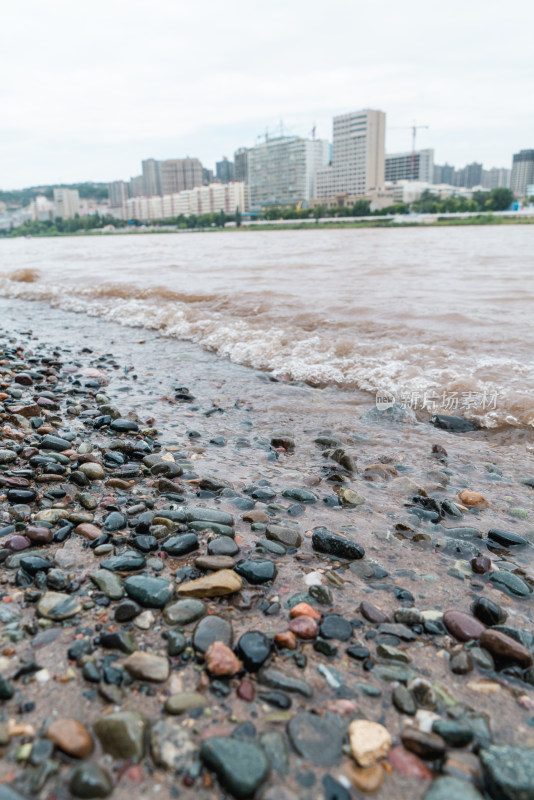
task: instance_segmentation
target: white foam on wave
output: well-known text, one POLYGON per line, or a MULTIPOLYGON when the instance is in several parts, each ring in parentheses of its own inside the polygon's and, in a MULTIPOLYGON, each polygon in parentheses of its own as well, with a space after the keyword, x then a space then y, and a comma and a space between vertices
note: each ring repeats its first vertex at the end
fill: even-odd
POLYGON ((460 353, 451 351, 438 340, 433 343, 410 340, 408 328, 402 339, 398 331, 388 332, 386 324, 382 338, 358 333, 349 338, 346 331, 340 334, 335 324, 321 326, 320 332, 308 333, 286 319, 280 325, 274 307, 270 325, 263 316, 260 322, 252 317, 238 318, 230 307, 221 311, 216 299, 208 298, 205 303, 149 298, 105 296, 97 289, 37 283, 23 283, 0 278, 0 292, 3 296, 44 302, 63 310, 103 318, 121 325, 157 330, 164 336, 192 341, 222 357, 247 366, 318 385, 333 384, 346 388, 354 387, 372 392, 386 391, 414 406, 447 413, 462 413, 469 417, 476 417, 489 427, 504 425, 534 425, 534 400, 529 389, 534 383, 534 366, 511 358, 490 355, 471 349, 460 353))

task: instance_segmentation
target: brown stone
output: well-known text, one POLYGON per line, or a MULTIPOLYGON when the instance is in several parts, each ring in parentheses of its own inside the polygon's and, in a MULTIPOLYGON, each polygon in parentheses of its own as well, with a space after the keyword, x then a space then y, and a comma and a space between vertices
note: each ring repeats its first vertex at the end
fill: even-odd
POLYGON ((372 766, 365 768, 360 767, 353 763, 348 762, 346 768, 347 776, 355 788, 359 791, 367 794, 371 794, 378 791, 383 782, 385 775, 384 769, 380 763, 375 764, 372 766))
POLYGON ((419 778, 431 780, 433 776, 432 772, 422 760, 412 752, 399 745, 393 748, 388 755, 388 761, 394 769, 402 774, 419 778))
POLYGON ((163 682, 167 680, 169 676, 170 668, 169 663, 167 658, 142 651, 135 651, 123 662, 123 666, 133 678, 155 682, 163 682))
POLYGON ((235 559, 230 556, 222 555, 203 555, 195 559, 195 566, 200 569, 214 571, 225 569, 230 569, 236 564, 235 559))
POLYGON ((316 621, 310 617, 306 616, 300 616, 291 620, 289 624, 290 631, 300 638, 306 640, 311 640, 316 638, 318 631, 318 627, 316 621))
POLYGON ((474 573, 481 574, 485 574, 490 570, 491 566, 491 559, 486 556, 477 556, 472 559, 470 563, 474 573))
POLYGON ((395 467, 387 464, 375 463, 365 468, 363 474, 364 478, 371 481, 376 479, 389 480, 394 477, 398 476, 398 472, 395 467))
POLYGON ((270 521, 271 518, 261 509, 252 509, 249 511, 245 512, 242 518, 244 522, 255 523, 264 523, 270 521))
POLYGON ((105 481, 106 487, 119 489, 120 490, 127 490, 135 484, 135 480, 126 480, 118 478, 110 478, 105 481))
POLYGON ((360 611, 363 616, 370 622, 374 624, 381 624, 389 621, 389 617, 371 603, 367 601, 362 601, 360 605, 360 611))
POLYGON ((251 702, 254 698, 255 694, 254 685, 249 679, 245 678, 240 683, 237 688, 236 693, 238 697, 246 702, 251 702))
POLYGON ((360 767, 369 767, 373 765, 381 758, 385 757, 388 753, 391 747, 391 737, 387 729, 380 724, 369 720, 362 719, 353 721, 349 727, 350 744, 352 755, 360 767))
POLYGON ((49 528, 29 525, 24 531, 24 535, 34 544, 50 544, 53 540, 53 531, 49 528))
POLYGON ((291 650, 297 649, 297 640, 295 635, 292 631, 288 630, 283 632, 277 633, 274 638, 275 643, 278 647, 285 648, 291 650))
POLYGON ((316 611, 311 605, 305 602, 301 602, 294 606, 290 611, 290 619, 292 619, 301 616, 306 616, 318 621, 321 619, 321 614, 316 611))
POLYGON ((238 591, 242 588, 242 580, 240 576, 232 570, 224 569, 201 578, 183 583, 178 588, 178 594, 188 597, 199 597, 197 598, 222 596, 234 593, 238 591))
POLYGON ((205 654, 206 665, 210 673, 217 676, 233 676, 242 670, 243 666, 241 661, 227 645, 220 641, 215 641, 209 647, 205 654))
POLYGON ((484 631, 480 638, 480 644, 498 659, 515 662, 524 667, 532 666, 533 660, 532 653, 524 646, 502 632, 489 628, 484 631))
POLYGON ((407 726, 401 733, 401 741, 405 748, 423 759, 433 760, 443 757, 446 751, 446 746, 442 737, 434 733, 424 732, 413 726, 407 726))
POLYGON ((90 541, 94 541, 102 535, 103 531, 96 526, 90 523, 81 523, 76 527, 74 532, 79 535, 90 541))
POLYGON ((447 610, 443 616, 443 621, 449 632, 460 641, 467 641, 480 638, 486 627, 477 619, 473 616, 465 612, 454 610, 447 610))
POLYGON ((471 656, 467 651, 460 649, 451 655, 449 666, 452 673, 462 675, 471 672, 473 668, 473 664, 471 656))
POLYGON ((468 507, 481 508, 485 508, 489 507, 489 503, 485 497, 480 493, 467 490, 463 490, 458 495, 460 502, 464 505, 468 507))
POLYGON ((64 718, 53 721, 48 727, 46 731, 46 737, 52 741, 58 748, 69 755, 79 758, 86 758, 92 754, 94 747, 92 738, 90 733, 86 727, 76 719, 68 718, 64 718))

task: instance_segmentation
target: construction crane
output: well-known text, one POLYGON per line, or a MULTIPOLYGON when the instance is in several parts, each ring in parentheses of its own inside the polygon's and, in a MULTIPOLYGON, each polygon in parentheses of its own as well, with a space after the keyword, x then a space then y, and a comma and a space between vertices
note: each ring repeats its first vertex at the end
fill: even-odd
POLYGON ((410 129, 412 132, 412 149, 411 156, 410 177, 409 175, 410 180, 414 180, 415 174, 415 163, 416 141, 417 130, 422 129, 429 129, 429 125, 416 125, 415 120, 413 126, 405 126, 395 127, 391 130, 405 130, 410 129))

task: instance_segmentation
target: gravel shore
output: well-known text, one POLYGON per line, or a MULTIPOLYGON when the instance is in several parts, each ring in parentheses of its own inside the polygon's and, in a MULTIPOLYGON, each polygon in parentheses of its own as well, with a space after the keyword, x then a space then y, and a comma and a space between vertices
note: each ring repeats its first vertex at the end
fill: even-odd
POLYGON ((534 470, 514 450, 483 431, 463 430, 451 419, 437 427, 397 405, 383 413, 372 407, 337 425, 326 393, 235 367, 243 383, 216 374, 216 360, 197 365, 192 357, 156 385, 147 374, 159 346, 152 336, 141 371, 104 348, 43 342, 29 330, 0 336, 0 618, 2 625, 0 660, 0 800, 80 798, 256 798, 260 800, 346 800, 368 794, 380 800, 534 799, 534 640, 532 632, 534 470))

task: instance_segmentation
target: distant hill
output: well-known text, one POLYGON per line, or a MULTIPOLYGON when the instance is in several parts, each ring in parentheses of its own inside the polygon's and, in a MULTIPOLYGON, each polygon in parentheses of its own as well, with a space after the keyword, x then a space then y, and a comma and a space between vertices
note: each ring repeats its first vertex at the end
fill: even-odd
POLYGON ((52 200, 54 188, 62 188, 77 189, 81 198, 103 200, 108 198, 108 192, 107 183, 83 182, 82 183, 43 185, 30 187, 19 190, 4 191, 0 190, 0 201, 5 202, 8 207, 13 208, 26 206, 39 195, 43 195, 52 200))

